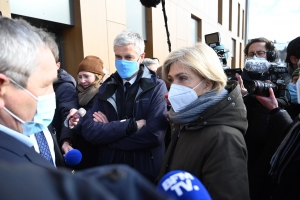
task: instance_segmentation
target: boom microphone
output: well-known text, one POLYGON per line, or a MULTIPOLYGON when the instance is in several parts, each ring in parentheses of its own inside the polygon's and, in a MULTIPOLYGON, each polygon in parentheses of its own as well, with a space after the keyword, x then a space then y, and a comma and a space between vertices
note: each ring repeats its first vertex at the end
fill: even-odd
POLYGON ((268 70, 271 65, 271 63, 266 60, 258 60, 250 59, 245 62, 245 67, 243 68, 250 72, 263 73, 267 72, 268 70))
POLYGON ((150 8, 151 7, 156 7, 156 4, 157 6, 160 2, 160 0, 140 0, 141 4, 146 7, 150 8))

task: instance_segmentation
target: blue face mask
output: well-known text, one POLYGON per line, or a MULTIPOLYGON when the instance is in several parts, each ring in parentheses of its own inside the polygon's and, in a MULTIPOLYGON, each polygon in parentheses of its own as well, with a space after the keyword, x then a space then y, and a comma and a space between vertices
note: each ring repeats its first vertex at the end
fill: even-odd
POLYGON ((288 98, 290 99, 291 103, 296 103, 296 104, 298 103, 297 98, 297 92, 296 85, 293 83, 289 83, 288 86, 288 90, 289 92, 287 94, 288 98))
POLYGON ((53 119, 56 107, 55 93, 54 92, 50 94, 37 97, 36 97, 31 93, 20 85, 11 79, 9 80, 25 91, 32 97, 36 100, 37 100, 37 108, 36 113, 33 119, 33 121, 27 122, 26 122, 22 120, 6 108, 4 107, 3 109, 22 124, 22 126, 23 134, 28 136, 29 135, 37 133, 47 128, 52 121, 53 119))
POLYGON ((119 60, 115 60, 115 65, 118 73, 122 79, 130 78, 132 76, 138 71, 139 67, 139 63, 135 61, 119 60))

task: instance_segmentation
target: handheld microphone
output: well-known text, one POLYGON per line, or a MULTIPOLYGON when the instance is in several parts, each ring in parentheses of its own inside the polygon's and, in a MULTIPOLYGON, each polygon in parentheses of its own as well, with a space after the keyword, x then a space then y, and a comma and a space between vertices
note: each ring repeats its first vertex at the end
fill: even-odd
POLYGON ((146 7, 150 8, 151 7, 156 7, 156 4, 157 6, 160 2, 160 0, 140 0, 141 4, 146 7))
POLYGON ((200 181, 198 178, 188 172, 181 170, 175 170, 168 173, 162 177, 157 186, 157 190, 158 190, 173 197, 176 200, 187 200, 185 199, 194 200, 210 200, 212 199, 209 194, 205 187, 200 181))
POLYGON ((260 60, 248 59, 250 60, 246 60, 244 69, 250 72, 263 73, 267 72, 269 68, 272 64, 273 63, 271 63, 266 60, 260 60))
POLYGON ((77 119, 78 119, 85 116, 86 112, 87 111, 83 108, 80 108, 74 115, 69 118, 73 118, 73 117, 77 119))
POLYGON ((76 149, 71 149, 73 150, 68 151, 66 155, 65 156, 65 162, 70 166, 74 166, 80 163, 82 158, 82 155, 80 151, 76 149))
POLYGON ((69 129, 74 127, 74 125, 69 125, 70 121, 70 119, 75 118, 75 119, 79 119, 85 116, 86 112, 87 111, 83 108, 78 109, 80 110, 76 110, 78 111, 64 121, 65 128, 66 127, 69 129))

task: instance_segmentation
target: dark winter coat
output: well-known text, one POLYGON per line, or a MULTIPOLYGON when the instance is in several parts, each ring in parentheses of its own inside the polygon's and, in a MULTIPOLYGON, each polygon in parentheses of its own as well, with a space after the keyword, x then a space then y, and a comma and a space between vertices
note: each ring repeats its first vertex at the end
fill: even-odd
POLYGON ((201 114, 197 120, 193 122, 179 126, 171 121, 172 136, 172 140, 169 146, 159 175, 158 180, 168 171, 177 170, 184 170, 191 173, 201 180, 213 199, 223 199, 221 200, 231 199, 235 200, 240 199, 244 200, 249 199, 249 195, 247 169, 247 150, 243 135, 245 134, 248 125, 246 117, 246 110, 242 98, 240 88, 235 81, 230 81, 226 88, 229 93, 225 98, 215 105, 209 108, 201 114), (171 150, 175 145, 175 150, 171 150), (171 166, 168 169, 167 165, 171 166))
MULTIPOLYGON (((275 179, 269 175, 270 167, 270 163, 273 156, 283 140, 290 130, 299 120, 299 118, 297 118, 293 121, 289 115, 285 110, 281 110, 277 109, 278 111, 274 113, 276 110, 271 111, 270 121, 269 121, 272 128, 271 135, 267 139, 265 147, 255 167, 256 171, 255 170, 256 176, 251 183, 250 187, 252 188, 251 199, 256 200, 274 199, 278 200, 285 199, 293 200, 300 199, 300 169, 300 152, 298 148, 298 151, 289 162, 284 163, 285 167, 283 171, 280 175, 280 182, 277 178, 275 179)), ((299 121, 298 124, 299 127, 299 121)))
POLYGON ((58 73, 58 78, 53 84, 54 89, 56 97, 56 108, 54 117, 52 123, 53 126, 56 130, 57 135, 57 139, 60 140, 61 132, 63 131, 67 131, 67 130, 63 123, 69 113, 70 109, 74 108, 78 109, 78 99, 76 89, 76 82, 74 78, 64 70, 59 68, 58 73))
POLYGON ((119 162, 115 160, 115 154, 123 154, 128 155, 132 159, 123 161, 124 164, 133 163, 133 167, 153 182, 159 172, 165 151, 164 139, 167 126, 166 113, 166 102, 163 96, 168 92, 164 81, 157 78, 156 74, 145 67, 141 65, 137 78, 133 85, 138 84, 138 89, 137 94, 131 94, 135 97, 133 110, 132 111, 134 120, 146 119, 146 125, 136 132, 128 136, 126 132, 127 127, 130 120, 128 119, 123 120, 118 111, 118 107, 126 108, 127 105, 125 99, 123 82, 117 72, 111 75, 102 85, 97 99, 95 99, 94 105, 85 116, 81 128, 81 132, 86 140, 94 144, 99 145, 99 165, 105 165, 119 162), (97 111, 100 111, 106 115, 109 123, 93 122, 93 113, 97 111), (120 92, 117 96, 123 97, 121 102, 116 100, 116 91, 120 92))

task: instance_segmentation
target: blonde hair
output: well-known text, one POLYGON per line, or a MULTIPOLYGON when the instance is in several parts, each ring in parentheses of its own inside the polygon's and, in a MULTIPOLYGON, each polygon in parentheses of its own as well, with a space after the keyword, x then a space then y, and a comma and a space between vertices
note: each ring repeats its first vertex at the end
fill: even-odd
POLYGON ((181 64, 195 72, 200 78, 212 81, 213 85, 211 90, 215 90, 219 92, 226 86, 227 78, 225 74, 222 66, 216 53, 212 48, 205 44, 200 43, 196 43, 195 45, 188 47, 184 47, 176 50, 170 53, 165 61, 163 65, 163 70, 162 75, 164 80, 167 81, 169 80, 167 78, 169 73, 171 65, 177 62, 181 63, 181 64))
POLYGON ((104 75, 98 74, 94 74, 95 76, 95 80, 93 84, 94 86, 101 85, 102 84, 104 75))

